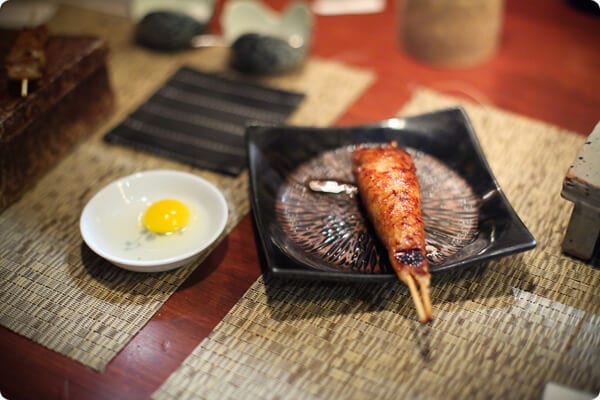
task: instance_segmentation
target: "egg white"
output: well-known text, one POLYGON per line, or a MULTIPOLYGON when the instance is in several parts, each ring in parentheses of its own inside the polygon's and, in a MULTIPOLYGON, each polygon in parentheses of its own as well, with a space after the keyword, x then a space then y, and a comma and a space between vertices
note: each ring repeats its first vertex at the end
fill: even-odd
POLYGON ((187 206, 190 216, 187 225, 179 231, 166 235, 149 232, 142 224, 142 216, 150 205, 159 199, 153 199, 143 198, 121 205, 98 221, 98 227, 107 250, 116 257, 139 261, 155 261, 175 257, 183 253, 192 252, 205 242, 210 234, 210 215, 204 206, 193 199, 180 196, 172 196, 187 206))

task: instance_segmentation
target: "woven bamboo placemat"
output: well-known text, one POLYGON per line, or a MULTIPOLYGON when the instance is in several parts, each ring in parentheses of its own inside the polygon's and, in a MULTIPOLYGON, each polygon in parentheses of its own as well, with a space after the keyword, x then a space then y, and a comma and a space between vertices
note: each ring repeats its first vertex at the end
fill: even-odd
MULTIPOLYGON (((109 66, 118 106, 114 115, 15 204, 0 215, 0 324, 45 346, 100 371, 149 319, 199 264, 201 260, 179 270, 157 274, 139 274, 118 269, 95 255, 83 244, 79 232, 79 216, 84 205, 98 190, 115 179, 141 170, 163 168, 190 171, 211 181, 222 189, 228 201, 230 216, 225 233, 230 231, 249 210, 247 171, 234 178, 194 168, 103 142, 102 136, 148 97, 182 64, 235 76, 227 68, 227 53, 224 48, 167 55, 147 52, 131 44, 131 24, 125 19, 70 7, 62 7, 50 25, 51 32, 101 35, 108 40, 111 52, 109 66)), ((292 73, 262 80, 267 85, 306 93, 304 101, 289 122, 323 126, 332 123, 369 84, 373 77, 372 73, 317 59, 310 59, 304 68, 292 73)))
MULTIPOLYGON (((193 352, 154 395, 155 399, 207 399, 297 398, 308 399, 381 398, 452 399, 491 398, 512 399, 541 398, 545 384, 549 381, 596 393, 600 386, 600 270, 561 255, 560 243, 568 221, 570 205, 559 197, 562 179, 584 138, 550 125, 489 107, 465 104, 490 163, 509 199, 539 242, 535 250, 462 270, 434 275, 432 293, 435 320, 429 327, 416 322, 408 290, 401 284, 330 284, 258 279, 218 326, 193 352)), ((407 115, 457 105, 460 100, 420 89, 401 112, 407 115)))

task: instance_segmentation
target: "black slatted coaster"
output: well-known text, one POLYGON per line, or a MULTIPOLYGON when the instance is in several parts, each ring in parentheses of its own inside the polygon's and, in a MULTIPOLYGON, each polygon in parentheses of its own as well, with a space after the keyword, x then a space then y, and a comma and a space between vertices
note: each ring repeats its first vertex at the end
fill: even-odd
POLYGON ((238 175, 246 165, 247 159, 244 135, 246 125, 251 124, 273 125, 284 124, 305 96, 301 93, 280 90, 198 71, 188 67, 182 67, 145 103, 132 113, 121 123, 105 135, 104 139, 108 142, 127 146, 202 168, 213 170, 231 175, 238 175))

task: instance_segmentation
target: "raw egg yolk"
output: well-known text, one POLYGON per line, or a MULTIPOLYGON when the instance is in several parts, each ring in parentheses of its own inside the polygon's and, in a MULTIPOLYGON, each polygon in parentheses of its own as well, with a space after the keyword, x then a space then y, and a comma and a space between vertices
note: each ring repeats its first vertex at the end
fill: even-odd
POLYGON ((153 203, 148 207, 143 216, 142 222, 145 228, 152 232, 160 234, 169 234, 180 230, 186 226, 189 220, 189 211, 185 204, 177 200, 171 199, 164 199, 153 203))

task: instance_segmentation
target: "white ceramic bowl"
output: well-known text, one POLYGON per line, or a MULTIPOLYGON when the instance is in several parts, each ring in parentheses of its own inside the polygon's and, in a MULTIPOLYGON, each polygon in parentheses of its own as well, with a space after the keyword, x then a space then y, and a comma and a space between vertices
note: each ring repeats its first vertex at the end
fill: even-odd
POLYGON ((268 35, 281 38, 290 41, 301 41, 303 46, 309 47, 311 42, 313 26, 313 16, 307 3, 303 1, 292 1, 280 14, 259 1, 255 0, 229 0, 224 6, 220 21, 224 36, 229 43, 233 43, 240 36, 247 33, 254 33, 268 35))
POLYGON ((29 1, 25 0, 17 1, 4 1, 0 0, 0 28, 9 29, 19 29, 32 28, 47 23, 54 15, 58 7, 58 5, 48 1, 29 1))
POLYGON ((134 174, 117 180, 102 189, 94 195, 83 209, 80 220, 80 230, 84 241, 94 252, 116 265, 129 270, 141 272, 156 272, 165 271, 180 267, 196 258, 222 234, 228 218, 228 210, 226 201, 223 195, 213 184, 202 178, 185 172, 166 170, 152 170, 134 174), (184 229, 169 235, 160 235, 149 232, 143 228, 141 217, 149 205, 156 201, 167 198, 176 199, 184 203, 190 211, 190 220, 184 229))

